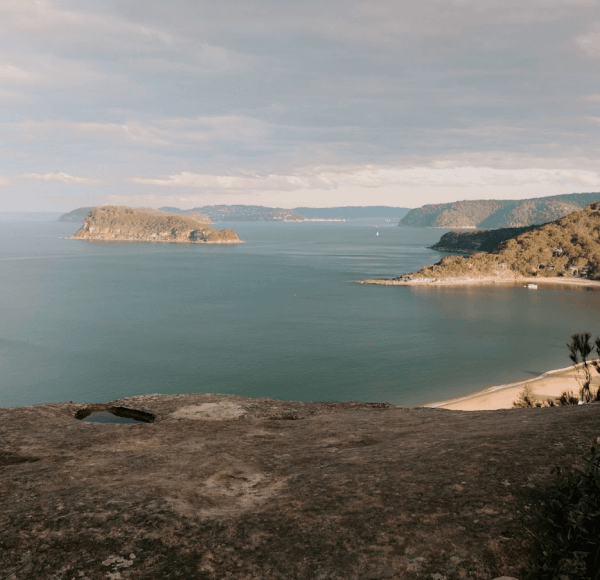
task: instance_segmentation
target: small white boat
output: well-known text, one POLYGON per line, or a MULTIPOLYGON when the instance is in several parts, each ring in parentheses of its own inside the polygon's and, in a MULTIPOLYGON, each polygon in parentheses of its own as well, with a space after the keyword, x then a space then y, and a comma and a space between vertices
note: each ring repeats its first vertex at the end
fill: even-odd
POLYGON ((538 286, 535 284, 528 284, 526 287, 529 289, 538 289, 538 286))
POLYGON ((377 230, 376 235, 377 236, 379 236, 379 232, 377 230))

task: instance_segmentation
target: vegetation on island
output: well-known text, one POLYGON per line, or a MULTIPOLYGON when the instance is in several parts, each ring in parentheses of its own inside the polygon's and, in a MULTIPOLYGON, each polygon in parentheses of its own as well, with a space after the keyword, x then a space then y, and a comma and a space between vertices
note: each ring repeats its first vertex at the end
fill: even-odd
MULTIPOLYGON (((76 239, 115 241, 173 242, 178 243, 239 243, 240 241, 235 231, 229 229, 217 230, 202 222, 191 217, 174 214, 159 210, 113 206, 100 206, 92 210, 85 218, 82 226, 71 238, 76 239)), ((200 213, 200 219, 207 218, 200 213)))
POLYGON ((477 228, 482 229, 522 227, 542 224, 559 219, 592 203, 600 200, 600 192, 590 193, 570 194, 520 200, 466 200, 449 203, 427 205, 411 210, 400 221, 399 226, 454 228, 477 228))
MULTIPOLYGON (((211 218, 207 215, 198 211, 190 210, 183 213, 185 217, 196 221, 202 224, 211 224, 212 222, 211 218)), ((149 215, 160 216, 172 216, 174 212, 170 212, 164 209, 160 209, 148 208, 143 207, 141 208, 134 208, 135 212, 144 213, 149 215)))
POLYGON ((600 203, 596 202, 565 217, 501 242, 494 253, 477 253, 468 257, 458 256, 447 256, 434 265, 427 266, 415 273, 403 274, 393 280, 404 282, 429 282, 453 279, 514 279, 531 277, 548 278, 560 276, 568 276, 600 281, 600 203))
POLYGON ((431 250, 467 253, 488 252, 494 252, 500 243, 521 234, 536 228, 538 226, 528 226, 519 228, 503 228, 487 230, 469 231, 450 231, 443 235, 437 243, 430 247, 431 250))
MULTIPOLYGON (((59 216, 58 221, 69 222, 80 222, 89 215, 91 211, 95 209, 94 207, 81 207, 59 216)), ((147 208, 141 207, 143 208, 133 208, 136 212, 149 214, 150 215, 161 215, 166 216, 182 212, 176 208, 160 208, 162 209, 147 208), (176 211, 171 211, 172 209, 176 211)), ((212 222, 210 218, 205 214, 193 210, 185 211, 185 216, 204 224, 211 224, 212 222)))

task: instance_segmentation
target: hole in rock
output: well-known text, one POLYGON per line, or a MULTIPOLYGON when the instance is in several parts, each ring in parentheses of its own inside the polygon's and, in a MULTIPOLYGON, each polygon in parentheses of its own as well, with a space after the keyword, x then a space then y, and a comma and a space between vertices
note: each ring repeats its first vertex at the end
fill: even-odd
POLYGON ((104 423, 129 424, 140 422, 153 423, 156 417, 153 414, 137 410, 124 407, 98 407, 80 410, 75 414, 75 418, 85 422, 104 423))
POLYGON ((29 462, 35 462, 40 460, 40 458, 20 455, 14 452, 6 452, 0 451, 0 467, 10 465, 12 465, 29 462))

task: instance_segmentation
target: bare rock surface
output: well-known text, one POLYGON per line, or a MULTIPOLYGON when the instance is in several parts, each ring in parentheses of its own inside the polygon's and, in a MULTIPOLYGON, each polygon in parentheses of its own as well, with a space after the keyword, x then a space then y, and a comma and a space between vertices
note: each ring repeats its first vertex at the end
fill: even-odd
POLYGON ((352 402, 308 403, 207 394, 137 396, 101 405, 67 403, 0 409, 0 577, 10 579, 237 579, 377 579, 382 578, 442 580, 520 578, 532 543, 530 507, 549 480, 552 466, 576 464, 600 434, 600 406, 595 404, 560 408, 465 412, 352 402), (133 410, 150 421, 131 424, 88 423, 76 418, 101 409, 133 410))

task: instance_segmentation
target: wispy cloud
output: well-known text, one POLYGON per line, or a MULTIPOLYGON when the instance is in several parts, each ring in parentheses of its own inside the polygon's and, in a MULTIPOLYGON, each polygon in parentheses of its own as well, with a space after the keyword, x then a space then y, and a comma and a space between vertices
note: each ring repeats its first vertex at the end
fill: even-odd
POLYGON ((42 137, 51 138, 56 135, 63 136, 67 134, 100 140, 112 139, 116 142, 126 141, 131 143, 170 147, 184 144, 207 143, 222 141, 243 141, 260 138, 265 134, 266 128, 264 123, 253 119, 239 116, 219 116, 215 117, 175 118, 157 120, 153 124, 132 120, 121 123, 95 122, 77 122, 66 120, 26 121, 16 125, 16 131, 31 138, 42 137))
POLYGON ((47 181, 60 182, 67 185, 77 185, 84 184, 89 185, 101 183, 101 180, 92 179, 79 176, 76 176, 61 172, 52 172, 48 173, 27 173, 19 174, 16 178, 23 180, 30 180, 47 181))
POLYGON ((0 100, 18 102, 22 102, 30 100, 30 97, 26 94, 0 89, 0 100))
POLYGON ((220 190, 255 192, 270 190, 288 191, 301 190, 329 190, 347 187, 357 187, 363 189, 375 189, 393 186, 426 187, 479 187, 552 184, 562 183, 566 185, 595 186, 600 185, 600 173, 589 171, 572 171, 544 168, 512 169, 500 169, 489 167, 429 167, 395 168, 366 166, 343 170, 339 168, 306 168, 293 175, 216 175, 185 172, 160 178, 131 178, 132 183, 175 189, 180 188, 200 189, 209 191, 220 190))
POLYGON ((595 30, 591 31, 586 34, 576 37, 576 42, 580 49, 589 56, 595 58, 600 57, 600 26, 596 24, 595 30))
POLYGON ((0 0, 0 19, 3 27, 10 31, 17 31, 22 35, 32 35, 38 40, 50 40, 54 43, 64 43, 82 39, 92 42, 102 39, 107 43, 125 39, 139 38, 154 42, 158 41, 167 44, 171 41, 172 36, 159 28, 129 21, 111 14, 77 9, 77 2, 71 10, 49 0, 36 0, 32 2, 26 2, 11 0, 0 0))
POLYGON ((12 64, 6 63, 0 65, 0 82, 3 83, 24 83, 34 82, 38 79, 37 75, 12 64))

